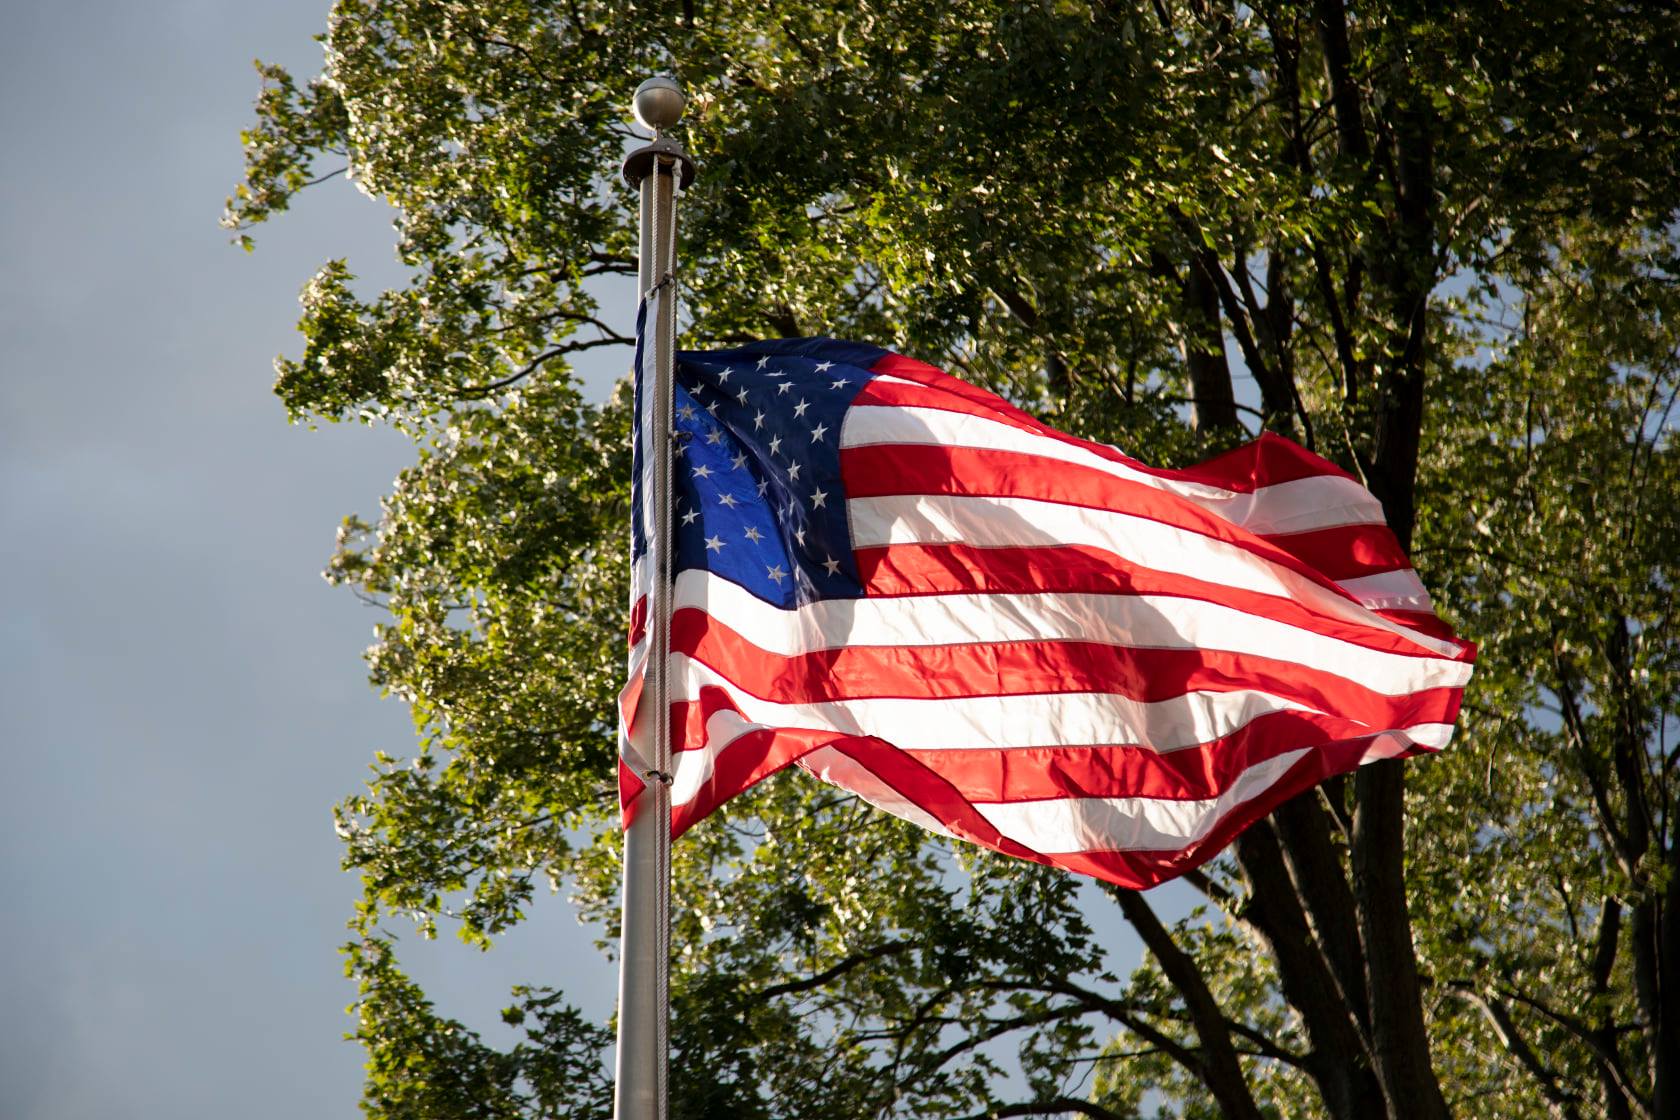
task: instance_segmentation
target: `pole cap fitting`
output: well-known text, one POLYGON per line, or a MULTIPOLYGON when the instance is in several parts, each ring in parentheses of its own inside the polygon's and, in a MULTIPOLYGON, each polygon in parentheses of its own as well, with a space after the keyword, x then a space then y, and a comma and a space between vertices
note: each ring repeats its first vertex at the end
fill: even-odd
POLYGON ((631 152, 623 161, 622 172, 625 182, 633 189, 637 189, 646 177, 658 170, 677 176, 680 186, 685 189, 693 182, 696 172, 695 162, 675 140, 661 137, 631 152))
POLYGON ((641 83, 635 91, 633 102, 633 112, 637 121, 657 134, 673 127, 680 119, 686 105, 686 96, 681 87, 669 74, 658 74, 641 83))

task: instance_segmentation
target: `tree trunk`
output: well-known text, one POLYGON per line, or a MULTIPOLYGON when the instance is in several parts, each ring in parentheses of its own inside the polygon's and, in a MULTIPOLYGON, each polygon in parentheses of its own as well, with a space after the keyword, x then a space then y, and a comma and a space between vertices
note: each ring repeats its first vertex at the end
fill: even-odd
POLYGON ((1231 376, 1224 348, 1217 293, 1213 281, 1202 264, 1193 258, 1183 275, 1182 291, 1186 328, 1182 345, 1191 391, 1191 423, 1198 432, 1238 426, 1231 376))
MULTIPOLYGON (((1237 854, 1252 887, 1244 916, 1270 942, 1286 1000, 1299 1011, 1312 1048, 1308 1070, 1319 1090, 1330 1116, 1338 1120, 1365 1120, 1385 1113, 1381 1088, 1373 1074, 1370 1051, 1320 943, 1313 937, 1302 900, 1293 884, 1271 823, 1261 822, 1238 837, 1237 854)), ((1339 866, 1333 873, 1336 882, 1343 881, 1339 866)))

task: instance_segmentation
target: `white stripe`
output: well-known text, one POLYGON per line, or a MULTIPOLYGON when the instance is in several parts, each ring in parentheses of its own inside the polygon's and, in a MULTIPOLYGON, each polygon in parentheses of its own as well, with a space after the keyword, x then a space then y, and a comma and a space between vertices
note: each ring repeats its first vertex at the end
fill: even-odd
POLYGON ((1469 679, 1470 666, 1464 662, 1374 650, 1207 601, 1166 596, 1043 593, 916 596, 895 598, 823 600, 786 609, 767 603, 728 579, 698 570, 686 570, 676 579, 675 607, 703 609, 760 648, 786 657, 850 646, 928 646, 1016 641, 1092 641, 1132 647, 1223 650, 1285 660, 1336 675, 1386 695, 1397 696, 1427 688, 1463 686, 1469 679))
MULTIPOLYGON (((955 838, 938 819, 901 795, 872 772, 835 748, 823 747, 798 760, 798 764, 822 780, 854 793, 870 804, 934 832, 955 838)), ((673 759, 672 801, 674 806, 686 805, 696 800, 714 775, 717 756, 746 734, 765 729, 767 725, 746 721, 732 711, 723 710, 711 714, 706 723, 707 742, 703 748, 676 752, 673 759)))
MULTIPOLYGON (((652 769, 649 759, 652 752, 651 731, 644 725, 633 737, 624 709, 624 697, 631 685, 627 682, 617 705, 619 718, 618 741, 620 758, 637 774, 641 775, 652 769)), ((643 347, 641 368, 635 371, 638 390, 636 397, 638 443, 650 433, 653 414, 651 370, 647 369, 651 347, 643 347)), ((643 445, 641 469, 634 483, 643 500, 641 518, 644 544, 650 543, 654 537, 652 509, 653 481, 653 458, 643 445)), ((638 602, 648 597, 652 590, 651 569, 646 553, 631 561, 629 602, 632 613, 638 602)), ((633 683, 642 673, 646 658, 648 641, 645 633, 642 640, 627 651, 627 681, 633 683)))
POLYGON ((1370 609, 1432 610, 1432 600, 1413 569, 1408 568, 1340 581, 1339 585, 1370 609))
POLYGON ((1229 522, 1257 534, 1291 533, 1351 524, 1384 523, 1380 502, 1356 482, 1336 475, 1320 475, 1262 487, 1250 492, 1233 491, 1206 484, 1156 475, 1114 461, 1078 445, 988 418, 934 408, 894 405, 858 404, 848 411, 842 429, 841 448, 899 444, 956 446, 1030 454, 1046 459, 1082 465, 1186 499, 1229 522))
POLYGON ((713 776, 716 758, 740 737, 753 731, 764 729, 765 725, 748 722, 732 711, 724 710, 712 714, 706 722, 706 742, 701 748, 673 752, 672 798, 673 805, 684 805, 693 801, 713 776))
POLYGON ((1291 599, 1346 622, 1400 636, 1432 652, 1449 656, 1456 647, 1381 616, 1291 569, 1259 557, 1236 545, 1144 517, 1037 499, 940 495, 896 495, 848 501, 854 548, 905 544, 961 543, 983 548, 1086 546, 1110 551, 1136 564, 1212 583, 1291 599))
MULTIPOLYGON (((733 698, 767 720, 749 720, 727 709, 712 713, 706 724, 706 743, 702 748, 676 752, 674 758, 673 805, 687 805, 696 799, 713 778, 717 758, 742 737, 754 731, 799 725, 780 721, 797 720, 817 706, 778 705, 757 701, 737 689, 731 689, 733 698)), ((854 792, 876 806, 934 831, 950 835, 938 821, 842 753, 825 747, 801 760, 800 764, 824 780, 854 792)), ((1426 723, 1385 733, 1371 746, 1366 762, 1394 756, 1413 744, 1433 749, 1445 748, 1454 730, 1451 724, 1426 723)), ((716 683, 721 679, 697 666, 693 680, 710 677, 705 683, 716 683)), ((1155 804, 1153 799, 1088 799, 1155 804)), ((1215 804, 1211 801, 1198 802, 1166 801, 1159 804, 1215 804)), ((830 722, 809 729, 840 730, 830 722)), ((1313 748, 1305 748, 1282 757, 1293 759, 1313 748)), ((1258 767, 1248 770, 1235 788, 1239 788, 1258 767)), ((904 749, 904 742, 893 744, 904 749)))
MULTIPOLYGON (((674 753, 673 804, 683 805, 693 801, 712 777, 717 757, 743 735, 759 730, 796 726, 825 731, 847 730, 824 711, 841 705, 783 705, 760 700, 696 663, 678 677, 678 688, 696 692, 702 684, 719 684, 730 692, 732 699, 768 722, 750 721, 728 708, 712 713, 705 725, 706 742, 700 747, 674 753)), ((1456 727, 1445 723, 1421 723, 1389 734, 1405 736, 1398 748, 1371 751, 1371 759, 1390 757, 1410 743, 1433 750, 1443 750, 1450 742, 1456 727)), ((941 737, 933 746, 903 742, 902 728, 893 728, 894 745, 902 749, 952 749, 959 745, 943 732, 956 725, 946 723, 941 713, 933 712, 941 737)), ((1160 753, 1170 749, 1157 741, 1143 745, 1160 753)), ((869 720, 870 712, 862 712, 859 720, 847 721, 856 727, 869 720)), ((1003 744, 999 749, 1033 746, 1025 741, 1003 744)), ((819 772, 822 779, 853 789, 835 778, 819 772)), ((927 721, 921 718, 907 726, 925 729, 927 721)), ((948 701, 924 701, 927 705, 952 703, 948 701)), ((874 796, 864 796, 873 804, 882 805, 874 796)), ((887 740, 888 734, 877 731, 878 736, 887 740)), ((870 707, 879 712, 878 701, 870 707)), ((1082 745, 1069 742, 1051 745, 1082 745)), ((1056 712, 1046 718, 1058 718, 1056 712)))
POLYGON ((1076 692, 974 697, 926 698, 869 697, 805 703, 783 703, 751 694, 716 669, 681 653, 672 655, 672 701, 699 701, 702 687, 715 686, 725 689, 748 721, 762 725, 876 736, 904 750, 998 749, 1063 746, 1137 745, 1162 753, 1193 747, 1234 733, 1258 717, 1279 711, 1312 711, 1308 706, 1258 690, 1195 691, 1160 701, 1140 701, 1114 693, 1076 692))
POLYGON ((1075 798, 1041 801, 975 805, 976 810, 1006 837, 1044 854, 1120 850, 1179 850, 1207 835, 1230 811, 1268 789, 1309 750, 1304 749, 1272 758, 1247 769, 1233 786, 1217 798, 1204 800, 1172 800, 1141 798, 1075 798))
POLYGON ((951 838, 957 838, 936 817, 904 797, 879 777, 849 756, 831 747, 824 747, 800 759, 797 764, 822 780, 852 793, 876 807, 935 833, 951 838))
MULTIPOLYGON (((644 548, 651 548, 657 534, 657 524, 653 507, 655 461, 647 442, 651 437, 655 412, 651 337, 641 350, 641 367, 635 371, 636 378, 637 438, 641 455, 640 473, 635 482, 636 492, 642 496, 640 519, 644 548)), ((645 551, 640 557, 633 557, 631 564, 629 598, 632 612, 637 603, 650 595, 653 588, 653 572, 649 553, 645 551)), ((639 671, 638 648, 629 650, 628 679, 633 679, 639 671)))
POLYGON ((1455 730, 1455 725, 1448 723, 1423 723, 1404 729, 1406 736, 1416 745, 1433 750, 1443 750, 1450 742, 1455 730))

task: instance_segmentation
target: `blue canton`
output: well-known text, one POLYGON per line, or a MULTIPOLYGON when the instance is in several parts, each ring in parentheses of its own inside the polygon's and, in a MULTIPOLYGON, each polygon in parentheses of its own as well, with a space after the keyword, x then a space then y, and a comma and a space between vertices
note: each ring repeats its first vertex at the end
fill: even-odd
POLYGON ((765 601, 787 608, 819 599, 857 597, 863 594, 851 548, 839 459, 840 432, 847 408, 873 375, 867 368, 887 352, 878 348, 826 339, 771 340, 725 351, 679 353, 676 366, 674 492, 675 570, 703 569, 732 580, 765 601))

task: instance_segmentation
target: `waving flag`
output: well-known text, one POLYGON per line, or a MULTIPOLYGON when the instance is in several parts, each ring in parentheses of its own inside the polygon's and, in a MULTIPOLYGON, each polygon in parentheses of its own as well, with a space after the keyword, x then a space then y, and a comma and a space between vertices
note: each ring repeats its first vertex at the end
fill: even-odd
MULTIPOLYGON (((673 832, 679 833, 761 778, 792 763, 926 829, 1141 889, 1201 863, 1285 799, 1362 763, 1446 746, 1475 653, 1441 624, 1373 496, 1332 464, 1274 435, 1188 471, 1152 470, 1113 449, 1056 432, 995 396, 919 362, 867 345, 806 338, 677 356, 672 650, 673 832)), ((651 719, 638 710, 647 648, 646 485, 638 485, 634 550, 631 680, 621 701, 626 729, 620 788, 627 817, 636 810, 651 719)))

